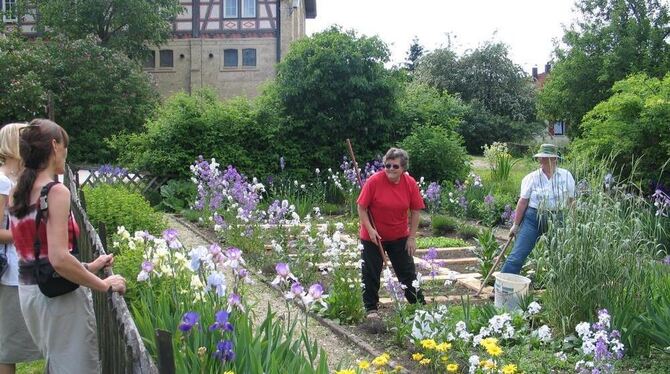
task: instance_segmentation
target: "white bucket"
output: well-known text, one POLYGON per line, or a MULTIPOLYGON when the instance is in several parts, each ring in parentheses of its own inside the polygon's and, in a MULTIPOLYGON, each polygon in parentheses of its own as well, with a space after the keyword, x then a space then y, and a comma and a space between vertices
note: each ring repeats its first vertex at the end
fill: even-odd
POLYGON ((498 308, 504 308, 510 311, 519 309, 519 305, 520 299, 528 294, 529 288, 531 281, 529 278, 515 274, 507 273, 498 273, 493 275, 496 279, 494 288, 495 302, 495 306, 498 308))

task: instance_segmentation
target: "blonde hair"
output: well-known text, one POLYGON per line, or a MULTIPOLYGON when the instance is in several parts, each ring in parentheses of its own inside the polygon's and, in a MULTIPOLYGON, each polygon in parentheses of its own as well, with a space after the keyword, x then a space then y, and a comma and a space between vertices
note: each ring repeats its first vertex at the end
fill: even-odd
POLYGON ((27 123, 9 123, 0 128, 0 162, 5 163, 7 159, 12 158, 21 160, 19 149, 20 129, 27 127, 27 123))

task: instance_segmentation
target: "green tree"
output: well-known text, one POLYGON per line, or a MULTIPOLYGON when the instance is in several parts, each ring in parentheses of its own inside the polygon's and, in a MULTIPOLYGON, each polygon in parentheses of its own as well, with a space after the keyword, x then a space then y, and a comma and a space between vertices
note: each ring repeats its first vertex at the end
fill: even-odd
POLYGON ((39 15, 37 19, 37 29, 51 33, 63 34, 72 39, 82 39, 89 35, 95 35, 103 46, 119 50, 134 58, 142 56, 146 53, 148 45, 160 45, 170 38, 172 30, 172 22, 183 10, 179 0, 53 0, 46 1, 31 0, 24 0, 22 9, 33 10, 39 15))
POLYGON ((541 129, 542 125, 536 122, 535 103, 535 89, 529 77, 523 72, 522 68, 509 58, 507 46, 502 43, 488 43, 460 57, 448 47, 436 50, 422 58, 416 73, 417 80, 443 91, 457 95, 469 106, 456 130, 463 138, 467 149, 472 153, 481 153, 483 144, 490 144, 494 141, 519 141, 527 138, 541 129))
POLYGON ((573 152, 577 155, 589 160, 598 160, 615 155, 613 166, 618 170, 623 170, 626 175, 631 173, 631 160, 639 159, 636 177, 650 181, 662 178, 665 183, 670 182, 667 163, 670 158, 670 80, 670 73, 662 79, 650 77, 645 74, 638 74, 615 83, 612 89, 614 95, 598 104, 584 116, 582 124, 583 131, 582 138, 576 140, 573 145, 573 152), (661 171, 665 168, 665 175, 661 176, 661 171))
POLYGON ((407 151, 410 157, 409 172, 418 179, 423 176, 427 181, 440 182, 444 180, 453 181, 457 179, 463 180, 469 171, 468 155, 459 138, 456 134, 438 126, 420 126, 401 142, 399 146, 407 151))
POLYGON ((670 31, 670 20, 667 3, 654 0, 581 0, 576 5, 581 14, 580 20, 566 30, 563 38, 564 48, 557 48, 555 66, 538 98, 538 110, 541 117, 552 120, 564 119, 572 126, 568 127, 573 135, 579 135, 581 131, 579 126, 584 115, 597 104, 612 94, 611 88, 614 83, 633 73, 643 72, 655 77, 663 77, 670 69, 670 46, 667 41, 670 31))
POLYGON ((360 152, 360 160, 371 159, 391 143, 394 122, 397 112, 396 95, 399 85, 392 73, 385 69, 384 63, 388 61, 389 53, 387 46, 377 37, 357 36, 353 31, 343 32, 336 26, 328 30, 295 42, 278 67, 275 90, 284 115, 290 118, 285 135, 286 141, 294 144, 301 152, 299 164, 312 168, 332 165, 346 153, 345 139, 351 138, 360 152))
POLYGON ((2 123, 20 120, 27 121, 39 116, 45 116, 48 93, 52 93, 55 120, 67 130, 71 137, 72 143, 69 149, 69 159, 78 162, 109 162, 115 158, 112 151, 103 140, 113 134, 140 130, 145 120, 152 112, 158 100, 158 95, 150 79, 136 63, 123 54, 100 46, 90 37, 81 40, 71 41, 64 37, 56 37, 47 41, 37 40, 27 42, 19 35, 14 34, 0 40, 0 117, 2 123))
POLYGON ((408 51, 406 55, 407 55, 405 66, 410 73, 413 73, 418 65, 419 59, 423 56, 424 52, 424 48, 419 42, 418 38, 415 36, 413 39, 408 51))
POLYGON ((428 125, 439 126, 453 133, 462 122, 469 109, 459 98, 439 91, 439 90, 426 84, 413 82, 405 85, 399 98, 400 119, 397 128, 400 129, 405 128, 407 132, 398 134, 398 138, 403 138, 409 134, 413 128, 422 125, 428 125))

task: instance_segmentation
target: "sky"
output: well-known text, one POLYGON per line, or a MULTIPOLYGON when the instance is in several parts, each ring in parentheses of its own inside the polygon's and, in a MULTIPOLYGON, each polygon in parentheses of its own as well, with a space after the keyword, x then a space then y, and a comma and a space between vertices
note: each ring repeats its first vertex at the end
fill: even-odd
POLYGON ((574 0, 414 0, 410 1, 392 0, 317 0, 317 17, 306 21, 306 29, 308 36, 336 24, 368 36, 377 35, 390 46, 392 64, 399 64, 404 61, 412 39, 416 36, 424 49, 428 51, 448 45, 448 35, 451 35, 452 44, 459 53, 475 48, 488 40, 503 42, 509 46, 510 58, 530 74, 532 66, 539 66, 539 72, 543 72, 545 63, 550 60, 555 40, 560 40, 563 34, 563 25, 568 26, 575 20, 574 0))

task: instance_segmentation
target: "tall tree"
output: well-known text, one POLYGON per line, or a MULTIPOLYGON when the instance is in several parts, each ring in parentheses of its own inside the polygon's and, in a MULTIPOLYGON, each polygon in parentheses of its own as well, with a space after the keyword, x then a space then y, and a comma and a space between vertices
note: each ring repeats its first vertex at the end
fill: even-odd
POLYGON ((182 12, 183 8, 178 0, 51 0, 47 1, 33 0, 24 0, 20 9, 36 11, 39 16, 36 17, 38 29, 49 32, 63 34, 72 39, 82 39, 91 34, 95 35, 100 41, 101 45, 122 51, 132 58, 141 57, 147 50, 148 45, 159 45, 165 42, 170 36, 173 19, 182 12))
POLYGON ((667 41, 670 34, 670 19, 667 2, 656 0, 580 0, 576 5, 581 15, 580 20, 566 30, 563 39, 565 47, 556 49, 556 64, 538 99, 538 109, 541 117, 552 120, 563 119, 572 124, 569 128, 573 135, 578 135, 582 132, 579 126, 585 114, 601 101, 609 97, 612 93, 611 89, 614 83, 633 73, 643 72, 653 77, 663 77, 670 69, 670 45, 667 41))
POLYGON ((338 161, 346 153, 345 138, 354 138, 360 149, 365 151, 361 156, 362 160, 378 153, 394 139, 392 134, 394 121, 397 111, 396 95, 398 91, 398 84, 391 72, 385 69, 384 64, 389 58, 389 49, 378 37, 357 36, 353 31, 342 32, 337 26, 296 42, 278 66, 278 72, 274 89, 285 115, 291 119, 286 136, 287 140, 300 145, 301 154, 294 157, 302 157, 304 164, 313 167, 323 167, 338 161))
POLYGON ((414 72, 419 62, 419 59, 423 56, 424 52, 424 47, 419 43, 419 39, 415 36, 413 39, 411 44, 407 53, 407 58, 405 64, 406 68, 410 73, 414 72))

